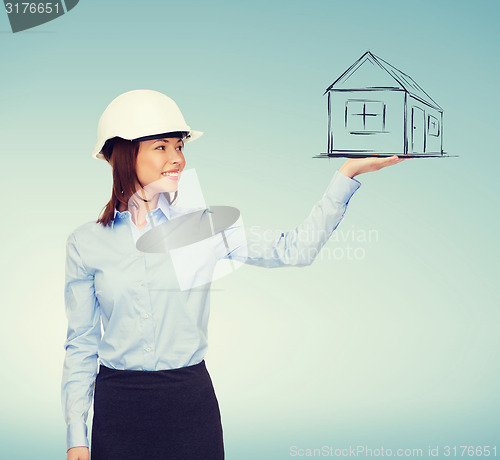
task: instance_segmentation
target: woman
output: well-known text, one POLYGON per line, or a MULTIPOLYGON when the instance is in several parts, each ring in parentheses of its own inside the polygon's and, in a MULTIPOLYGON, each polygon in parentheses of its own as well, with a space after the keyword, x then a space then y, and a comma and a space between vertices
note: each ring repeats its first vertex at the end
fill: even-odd
POLYGON ((93 156, 108 162, 114 171, 112 197, 97 222, 89 222, 75 229, 67 239, 65 298, 68 326, 62 382, 62 403, 67 425, 67 460, 102 460, 150 459, 219 460, 224 458, 222 430, 218 402, 204 361, 207 345, 210 277, 218 260, 229 258, 250 264, 268 267, 309 265, 341 221, 350 198, 360 185, 355 176, 400 162, 398 157, 383 158, 349 159, 334 175, 325 193, 306 220, 290 232, 276 232, 272 239, 255 230, 243 232, 237 224, 226 230, 227 235, 216 234, 202 242, 204 249, 188 260, 189 274, 181 273, 169 253, 137 251, 136 242, 154 228, 189 214, 189 210, 176 207, 179 181, 186 164, 183 152, 184 144, 199 137, 202 133, 190 129, 174 101, 156 91, 138 90, 125 93, 111 102, 99 120, 98 141, 93 156), (94 413, 90 454, 86 421, 93 397, 94 413), (307 232, 307 238, 298 238, 299 232, 307 232), (242 245, 242 234, 248 239, 242 245))

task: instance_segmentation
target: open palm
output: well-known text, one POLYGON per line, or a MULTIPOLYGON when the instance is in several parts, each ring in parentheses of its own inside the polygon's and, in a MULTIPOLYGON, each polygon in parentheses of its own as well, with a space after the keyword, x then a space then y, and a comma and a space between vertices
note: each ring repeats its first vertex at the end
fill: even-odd
POLYGON ((382 158, 370 157, 364 158, 348 159, 342 166, 339 171, 349 177, 353 178, 354 176, 368 172, 376 171, 381 169, 401 162, 405 160, 405 158, 401 158, 396 155, 382 158))

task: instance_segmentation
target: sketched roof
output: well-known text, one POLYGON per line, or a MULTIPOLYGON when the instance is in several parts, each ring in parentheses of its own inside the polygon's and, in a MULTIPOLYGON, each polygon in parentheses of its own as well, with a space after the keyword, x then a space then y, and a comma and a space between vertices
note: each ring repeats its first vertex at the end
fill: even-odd
MULTIPOLYGON (((389 74, 392 78, 398 84, 400 88, 404 90, 416 98, 442 112, 442 108, 408 75, 397 69, 387 62, 376 56, 369 51, 368 51, 360 58, 336 80, 326 89, 325 94, 329 91, 340 88, 363 64, 368 61, 372 64, 379 67, 389 74)), ((394 86, 367 86, 366 89, 380 89, 389 88, 394 89, 394 86)), ((357 87, 351 89, 361 89, 357 87)), ((345 89, 349 88, 347 85, 345 89)))

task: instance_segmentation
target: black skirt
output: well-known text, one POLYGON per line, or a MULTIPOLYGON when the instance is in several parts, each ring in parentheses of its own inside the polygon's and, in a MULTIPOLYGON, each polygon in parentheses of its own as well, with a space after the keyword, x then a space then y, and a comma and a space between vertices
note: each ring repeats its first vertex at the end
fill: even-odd
POLYGON ((155 371, 121 370, 110 369, 101 364, 97 375, 94 396, 94 412, 90 447, 91 460, 224 460, 223 435, 219 407, 210 377, 203 360, 199 364, 177 369, 155 371))

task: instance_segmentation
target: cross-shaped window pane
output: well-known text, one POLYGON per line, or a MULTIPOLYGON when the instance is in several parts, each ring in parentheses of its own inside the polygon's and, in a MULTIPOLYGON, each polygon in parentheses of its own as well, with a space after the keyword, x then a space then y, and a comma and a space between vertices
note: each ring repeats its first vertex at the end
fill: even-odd
POLYGON ((428 124, 427 128, 428 130, 428 134, 434 136, 439 136, 439 120, 435 117, 431 115, 428 115, 428 124))
POLYGON ((345 127, 352 132, 381 132, 385 130, 385 106, 384 102, 380 101, 354 100, 348 100, 346 106, 345 127))

